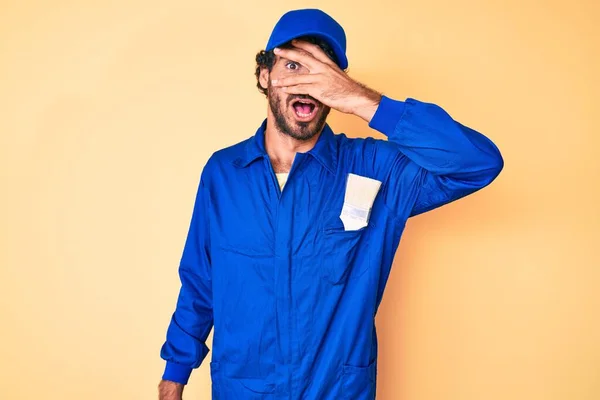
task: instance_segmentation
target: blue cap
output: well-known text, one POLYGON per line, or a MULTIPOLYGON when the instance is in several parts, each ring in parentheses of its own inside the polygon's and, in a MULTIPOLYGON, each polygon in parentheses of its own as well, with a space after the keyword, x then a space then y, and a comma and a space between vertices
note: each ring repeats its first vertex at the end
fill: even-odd
POLYGON ((273 29, 265 50, 269 51, 293 39, 303 36, 313 36, 321 39, 328 43, 332 48, 337 59, 338 66, 342 69, 348 68, 348 61, 346 55, 346 37, 345 32, 341 25, 330 16, 321 10, 317 9, 300 9, 289 11, 282 16, 273 29))

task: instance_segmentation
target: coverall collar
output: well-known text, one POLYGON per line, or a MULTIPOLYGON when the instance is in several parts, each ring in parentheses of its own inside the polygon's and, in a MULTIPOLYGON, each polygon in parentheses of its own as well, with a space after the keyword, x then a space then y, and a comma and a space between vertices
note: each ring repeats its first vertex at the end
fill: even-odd
MULTIPOLYGON (((332 130, 328 124, 325 125, 315 145, 307 154, 311 155, 327 169, 330 173, 335 174, 337 166, 337 144, 332 130)), ((240 167, 245 168, 258 158, 263 158, 268 157, 264 143, 264 138, 267 121, 266 117, 252 138, 246 142, 244 155, 243 154, 233 162, 240 167)))

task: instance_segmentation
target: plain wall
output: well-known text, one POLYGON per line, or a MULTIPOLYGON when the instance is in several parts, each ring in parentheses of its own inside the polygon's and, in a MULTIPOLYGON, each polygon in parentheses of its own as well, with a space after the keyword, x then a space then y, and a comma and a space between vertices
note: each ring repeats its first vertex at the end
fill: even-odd
MULTIPOLYGON (((599 225, 600 183, 598 93, 600 15, 598 1, 471 0, 373 1, 224 1, 172 0, 68 1, 0 0, 0 399, 153 399, 164 366, 159 353, 179 287, 177 272, 201 168, 212 152, 251 136, 266 114, 266 101, 255 88, 254 55, 266 44, 271 28, 282 13, 296 7, 319 6, 339 20, 347 31, 351 76, 399 100, 411 97, 440 105, 457 120, 486 134, 501 148, 506 169, 491 186, 467 198, 409 221, 377 319, 380 346, 378 400, 596 400, 600 398, 600 290, 599 225)), ((378 135, 357 117, 333 113, 329 121, 335 131, 355 136, 378 135)), ((207 358, 186 389, 187 399, 209 399, 210 384, 207 358)))

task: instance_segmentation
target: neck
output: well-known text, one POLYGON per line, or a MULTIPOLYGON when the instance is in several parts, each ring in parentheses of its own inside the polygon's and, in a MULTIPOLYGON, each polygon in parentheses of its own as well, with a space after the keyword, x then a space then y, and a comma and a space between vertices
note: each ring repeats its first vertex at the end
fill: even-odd
POLYGON ((309 140, 304 141, 296 139, 280 131, 275 123, 275 119, 269 111, 267 118, 267 125, 265 131, 265 148, 270 158, 273 168, 276 173, 289 172, 297 152, 303 153, 310 151, 315 145, 321 133, 320 132, 309 140))

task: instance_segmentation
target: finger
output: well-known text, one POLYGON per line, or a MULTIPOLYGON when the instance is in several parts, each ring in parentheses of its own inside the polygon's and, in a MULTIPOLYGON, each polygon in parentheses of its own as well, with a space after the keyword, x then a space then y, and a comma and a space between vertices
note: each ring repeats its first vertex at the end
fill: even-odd
POLYGON ((319 61, 306 51, 298 48, 277 48, 273 51, 281 57, 285 58, 289 60, 297 62, 309 69, 311 72, 318 67, 319 61))
POLYGON ((302 41, 297 39, 293 39, 292 43, 295 47, 300 48, 311 54, 315 58, 320 61, 331 66, 337 66, 337 64, 324 52, 322 48, 315 44, 306 41, 302 41))
POLYGON ((316 98, 318 101, 318 98, 314 96, 313 91, 314 93, 315 86, 310 84, 300 84, 298 85, 282 87, 281 90, 287 93, 292 94, 307 94, 311 96, 316 98))
POLYGON ((299 75, 289 76, 272 80, 271 82, 273 86, 285 87, 286 86, 292 86, 300 84, 314 83, 318 82, 321 77, 321 74, 297 74, 299 75))

